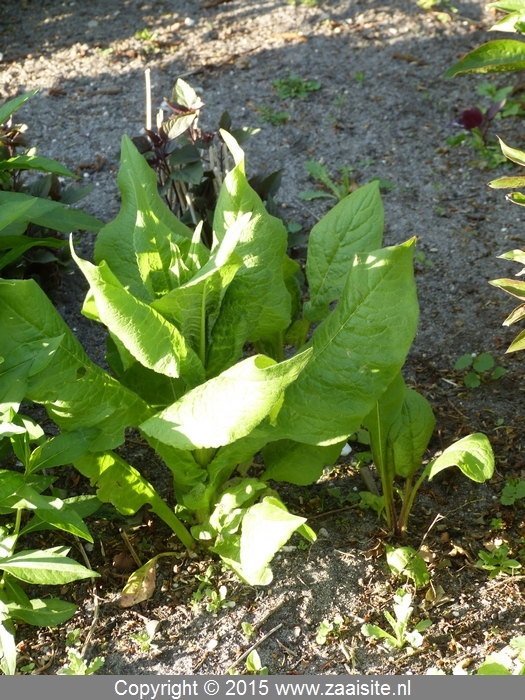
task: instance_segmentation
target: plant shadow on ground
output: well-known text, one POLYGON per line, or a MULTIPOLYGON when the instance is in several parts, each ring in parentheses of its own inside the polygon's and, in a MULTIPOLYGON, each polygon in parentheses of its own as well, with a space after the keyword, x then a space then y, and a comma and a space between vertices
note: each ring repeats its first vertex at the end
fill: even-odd
MULTIPOLYGON (((92 525, 96 542, 104 542, 105 557, 96 546, 91 563, 105 572, 97 640, 107 658, 103 673, 223 673, 248 645, 239 628, 243 619, 256 623, 275 610, 260 627, 259 635, 283 625, 258 651, 271 672, 340 673, 347 671, 398 673, 408 669, 417 673, 441 662, 446 669, 469 657, 477 663, 488 650, 501 647, 515 633, 523 592, 519 578, 490 581, 473 566, 492 517, 502 516, 509 528, 504 533, 516 543, 523 537, 522 510, 501 507, 498 498, 506 478, 522 474, 524 400, 517 386, 523 375, 519 359, 504 359, 509 375, 475 391, 465 390, 452 364, 461 353, 488 350, 501 355, 509 341, 499 327, 509 307, 485 280, 505 276, 505 264, 492 258, 510 246, 500 239, 504 234, 524 241, 515 216, 502 205, 493 216, 497 195, 484 195, 487 173, 473 172, 468 180, 464 153, 442 152, 452 111, 466 107, 464 94, 474 101, 477 78, 443 84, 442 75, 458 54, 486 39, 485 32, 471 33, 481 11, 478 3, 460 4, 460 13, 474 22, 446 27, 408 1, 385 13, 380 4, 329 3, 295 12, 281 3, 273 2, 196 11, 194 2, 180 7, 176 21, 187 16, 198 18, 197 27, 179 28, 181 45, 173 55, 166 46, 155 53, 134 37, 135 30, 158 27, 130 4, 129 31, 119 24, 125 11, 109 22, 97 3, 85 9, 85 22, 98 21, 92 33, 78 32, 76 16, 61 16, 62 3, 48 3, 25 29, 36 41, 28 52, 13 45, 5 54, 10 90, 41 86, 47 88, 22 115, 49 153, 74 167, 102 153, 107 161, 101 171, 83 170, 99 186, 100 198, 85 201, 93 213, 107 220, 116 213, 114 174, 121 132, 136 135, 142 123, 143 68, 153 68, 155 102, 170 92, 177 74, 195 70, 192 83, 202 88, 212 124, 223 109, 229 109, 237 124, 257 124, 256 105, 282 106, 271 87, 273 77, 290 71, 321 82, 323 89, 293 106, 290 123, 279 127, 266 126, 248 147, 248 167, 284 166, 283 213, 310 228, 323 210, 323 204, 300 205, 296 194, 310 187, 304 168, 306 158, 322 157, 335 175, 339 166, 375 161, 360 167, 361 183, 374 176, 388 177, 398 186, 385 196, 387 239, 392 242, 418 235, 421 248, 436 266, 417 270, 421 313, 420 332, 408 363, 407 381, 426 394, 437 414, 436 450, 475 429, 488 432, 496 453, 498 473, 490 487, 473 486, 451 476, 438 480, 418 500, 407 543, 417 548, 437 512, 447 516, 432 529, 426 541, 436 556, 433 584, 445 592, 425 613, 434 620, 424 652, 410 659, 384 653, 360 635, 361 618, 382 625, 382 610, 388 608, 399 582, 390 579, 379 547, 384 535, 373 512, 354 510, 312 520, 316 530, 322 527, 329 533, 306 552, 298 549, 278 555, 271 589, 252 589, 219 572, 238 604, 232 610, 194 615, 189 607, 197 572, 203 572, 209 562, 183 561, 178 572, 162 561, 154 599, 126 612, 114 602, 126 575, 115 571, 113 557, 124 551, 118 523, 92 525), (239 52, 247 20, 276 12, 296 38, 275 37, 275 20, 239 52), (141 650, 129 637, 144 625, 143 617, 165 621, 159 636, 160 656, 141 650), (348 657, 336 641, 321 647, 314 642, 319 623, 339 613, 347 618, 343 637, 348 657), (58 78, 50 69, 35 77, 38 56, 58 65, 58 78), (345 87, 349 91, 341 112, 331 105, 345 87), (69 139, 67 149, 56 130, 56 114, 69 139), (344 76, 334 77, 334 66, 350 65, 344 76), (190 582, 168 592, 179 575, 190 582), (401 31, 408 18, 413 32, 408 38, 401 31), (353 78, 357 68, 364 73, 362 84, 353 78), (102 53, 118 41, 125 42, 111 53, 102 53), (56 17, 55 23, 37 26, 46 17, 56 17), (326 119, 327 106, 334 113, 335 124, 326 119), (424 95, 435 88, 437 95, 431 102, 424 95), (44 30, 50 40, 47 48, 40 39, 44 30), (432 66, 424 60, 436 52, 432 66)), ((73 270, 59 290, 58 306, 99 365, 103 355, 100 330, 78 313, 86 288, 73 270)), ((64 633, 41 631, 27 639, 29 656, 55 673, 63 658, 64 633)), ((82 605, 77 624, 88 630, 93 612, 91 588, 79 583, 63 592, 82 605)), ((149 451, 128 440, 129 456, 152 480, 160 467, 149 451)), ((292 510, 304 508, 305 492, 291 487, 281 491, 292 510)), ((165 548, 166 531, 151 534, 143 527, 153 555, 165 548)), ((28 2, 26 11, 13 1, 7 5, 21 22, 41 9, 28 2)), ((342 489, 363 488, 359 476, 335 482, 342 489)), ((327 482, 320 483, 306 499, 321 498, 327 482)), ((92 240, 87 237, 78 251, 88 257, 92 240)), ((417 593, 418 604, 424 605, 424 591, 417 593)))

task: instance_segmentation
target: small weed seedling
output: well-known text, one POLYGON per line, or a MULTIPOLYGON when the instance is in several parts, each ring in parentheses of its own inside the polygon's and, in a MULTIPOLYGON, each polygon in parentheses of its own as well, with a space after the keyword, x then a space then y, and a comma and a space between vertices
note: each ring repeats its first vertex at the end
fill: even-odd
POLYGON ((336 182, 330 177, 326 168, 323 164, 317 161, 306 161, 305 166, 311 177, 324 185, 327 190, 311 190, 300 193, 298 198, 308 201, 321 198, 328 198, 340 201, 357 188, 355 181, 350 181, 350 174, 354 169, 350 167, 340 167, 341 177, 340 182, 336 182))
POLYGON ((504 527, 504 526, 502 518, 492 518, 490 524, 491 529, 494 530, 499 531, 505 528, 504 527))
POLYGON ((68 632, 66 639, 66 645, 69 662, 58 671, 56 675, 90 675, 94 673, 103 666, 105 659, 101 657, 96 657, 90 662, 86 662, 78 648, 81 643, 81 631, 78 627, 68 632))
POLYGON ((402 576, 413 580, 415 586, 418 587, 428 585, 430 578, 426 564, 422 556, 411 547, 406 546, 394 548, 386 544, 386 556, 388 567, 395 576, 400 577, 402 576))
POLYGON ((488 97, 492 104, 502 102, 504 103, 501 109, 494 118, 505 118, 515 116, 523 116, 524 114, 522 101, 510 97, 514 89, 514 86, 507 86, 498 89, 495 85, 485 80, 477 86, 477 94, 483 97, 488 97))
POLYGON ((241 624, 242 631, 247 641, 250 641, 255 635, 255 631, 252 624, 248 622, 244 621, 241 624))
POLYGON ((150 620, 146 625, 145 629, 139 633, 131 634, 130 638, 136 642, 141 651, 147 652, 149 651, 154 652, 158 652, 158 646, 152 642, 160 623, 156 620, 150 620))
POLYGON ((414 255, 414 259, 419 263, 424 266, 430 268, 434 267, 434 264, 427 256, 423 251, 416 251, 414 255))
POLYGON ((502 545, 491 551, 480 551, 479 554, 480 559, 477 561, 476 566, 489 571, 489 579, 493 579, 499 574, 514 575, 518 569, 523 567, 518 561, 506 558, 509 552, 509 547, 506 545, 502 545))
POLYGON ((221 585, 218 590, 214 589, 212 580, 213 572, 213 567, 209 566, 204 575, 197 575, 196 578, 201 582, 197 590, 192 595, 191 606, 195 613, 199 610, 201 602, 206 602, 206 611, 216 614, 223 608, 231 608, 235 606, 235 601, 226 601, 227 593, 227 586, 221 585))
POLYGON ((357 82, 362 83, 364 83, 365 79, 364 74, 363 72, 356 72, 354 76, 354 78, 357 82))
POLYGON ((525 481, 510 480, 503 489, 500 501, 505 506, 510 506, 514 505, 516 501, 525 498, 525 481))
POLYGON ((503 376, 507 371, 501 366, 495 366, 495 361, 490 353, 485 352, 478 355, 474 353, 467 353, 458 358, 454 366, 454 370, 464 370, 469 369, 464 378, 464 383, 467 388, 476 388, 480 386, 483 381, 493 381, 503 376), (486 374, 492 370, 491 375, 486 374))
POLYGON ((254 649, 249 655, 246 660, 246 669, 248 674, 257 675, 268 675, 269 673, 268 667, 264 666, 263 668, 260 657, 256 649, 254 649))
POLYGON ((386 644, 391 647, 395 647, 401 650, 407 643, 413 648, 419 648, 423 642, 423 638, 421 632, 425 631, 432 623, 431 620, 426 619, 419 622, 411 632, 407 630, 408 623, 413 613, 413 606, 411 608, 412 596, 403 589, 399 589, 394 597, 393 616, 387 611, 384 612, 385 617, 394 631, 394 636, 376 625, 366 624, 362 626, 361 631, 364 636, 371 637, 378 639, 385 639, 386 644))
POLYGON ((281 100, 292 99, 304 99, 312 92, 319 90, 322 84, 318 81, 312 81, 304 80, 297 76, 293 75, 288 75, 286 78, 273 81, 273 86, 276 88, 278 96, 281 100))
POLYGON ((342 616, 338 614, 334 617, 332 623, 327 619, 325 619, 320 623, 316 637, 316 643, 323 646, 327 641, 328 638, 338 638, 340 634, 340 630, 345 621, 342 616))
POLYGON ((276 112, 272 107, 268 106, 261 105, 256 108, 259 114, 259 123, 269 123, 275 126, 280 126, 288 122, 290 118, 290 113, 284 111, 280 112, 276 112))
POLYGON ((74 649, 70 649, 68 652, 69 663, 57 672, 57 675, 73 675, 84 676, 93 674, 102 667, 105 661, 103 657, 97 657, 90 662, 86 662, 78 651, 74 649))

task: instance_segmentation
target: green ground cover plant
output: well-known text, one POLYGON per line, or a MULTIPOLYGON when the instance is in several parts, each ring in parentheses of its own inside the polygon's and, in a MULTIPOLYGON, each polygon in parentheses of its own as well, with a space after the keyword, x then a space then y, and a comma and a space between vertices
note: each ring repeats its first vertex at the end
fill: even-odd
MULTIPOLYGON (((503 39, 488 42, 468 53, 444 73, 446 78, 451 78, 457 75, 476 73, 484 74, 488 73, 517 71, 525 69, 525 45, 522 41, 503 39)), ((489 4, 489 7, 503 11, 507 14, 491 27, 491 31, 497 31, 512 32, 521 34, 525 33, 525 0, 503 0, 502 1, 489 4)))
POLYGON ((480 558, 475 565, 485 570, 489 571, 489 579, 492 579, 501 574, 513 575, 522 567, 521 563, 513 559, 508 559, 509 549, 507 544, 503 544, 490 551, 480 550, 479 555, 480 558))
POLYGON ((277 92, 279 99, 283 100, 292 99, 305 99, 310 93, 321 89, 321 82, 314 80, 306 80, 292 74, 288 74, 286 78, 277 79, 272 82, 277 92))
POLYGON ((505 368, 499 365, 495 367, 495 362, 490 352, 485 352, 478 355, 471 353, 466 353, 458 358, 454 365, 454 369, 459 371, 464 370, 468 370, 464 377, 464 383, 467 388, 476 388, 480 386, 483 381, 493 381, 503 376, 506 372, 505 368))
POLYGON ((388 611, 384 611, 384 615, 388 622, 393 632, 393 634, 384 630, 377 625, 369 624, 364 624, 361 629, 362 634, 367 637, 372 637, 376 639, 384 639, 386 644, 390 647, 401 649, 407 644, 414 648, 422 647, 423 641, 423 637, 421 633, 425 631, 433 622, 427 618, 419 621, 412 630, 408 630, 408 624, 414 611, 411 594, 400 588, 394 596, 393 615, 388 611))
POLYGON ((502 505, 509 506, 514 505, 517 500, 525 499, 525 481, 512 480, 502 489, 501 501, 502 505))
POLYGON ((69 205, 76 203, 91 191, 92 186, 63 188, 59 177, 77 179, 76 175, 57 161, 37 155, 34 148, 29 148, 24 135, 27 128, 24 124, 13 124, 13 115, 24 103, 35 95, 37 89, 6 102, 0 110, 0 270, 3 277, 23 277, 31 274, 35 266, 61 262, 57 250, 68 246, 67 241, 57 238, 57 232, 68 233, 77 229, 97 231, 103 226, 101 221, 76 209, 70 209, 69 205), (45 174, 28 184, 24 176, 28 172, 45 174))
POLYGON ((17 551, 18 540, 23 535, 42 530, 60 530, 93 543, 92 537, 82 518, 92 514, 101 505, 96 497, 75 497, 64 501, 51 491, 51 495, 45 495, 57 477, 39 474, 42 469, 62 465, 85 451, 92 435, 89 430, 83 435, 65 434, 46 441, 43 431, 30 418, 11 412, 0 423, 1 446, 4 452, 8 442, 24 468, 23 473, 9 470, 0 470, 0 515, 4 516, 0 528, 0 668, 5 675, 14 675, 16 670, 16 622, 20 621, 37 626, 55 626, 71 618, 78 608, 72 603, 55 598, 29 598, 24 589, 24 584, 62 585, 81 579, 99 575, 67 556, 70 548, 66 546, 57 546, 46 549, 25 550, 17 551), (25 512, 32 516, 24 523, 25 512))

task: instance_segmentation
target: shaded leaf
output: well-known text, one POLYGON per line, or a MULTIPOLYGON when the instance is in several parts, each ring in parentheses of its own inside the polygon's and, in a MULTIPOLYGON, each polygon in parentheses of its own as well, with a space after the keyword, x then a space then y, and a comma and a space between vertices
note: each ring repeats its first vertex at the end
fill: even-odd
POLYGON ((484 434, 475 433, 460 440, 446 448, 441 455, 431 463, 428 477, 429 481, 437 475, 440 471, 451 466, 458 466, 466 476, 476 482, 481 483, 492 477, 494 470, 494 455, 488 438, 484 434))
POLYGON ((486 43, 466 55, 452 67, 447 70, 444 77, 448 79, 461 74, 476 73, 505 72, 521 70, 525 69, 525 43, 515 40, 508 40, 504 39, 486 43))

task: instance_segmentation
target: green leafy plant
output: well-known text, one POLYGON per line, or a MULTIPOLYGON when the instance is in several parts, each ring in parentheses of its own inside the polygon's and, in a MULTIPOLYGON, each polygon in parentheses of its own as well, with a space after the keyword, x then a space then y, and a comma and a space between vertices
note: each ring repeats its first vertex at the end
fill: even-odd
POLYGON ((39 274, 42 265, 61 262, 56 252, 68 244, 56 236, 58 232, 67 233, 79 229, 97 231, 103 226, 99 220, 69 206, 86 196, 91 191, 92 186, 76 188, 62 188, 60 177, 77 179, 76 175, 57 161, 37 155, 34 148, 29 148, 25 136, 27 126, 13 123, 13 115, 24 103, 36 94, 37 89, 6 102, 0 109, 0 270, 4 277, 26 277, 39 274), (23 176, 28 172, 45 174, 29 184, 23 176))
POLYGON ((474 353, 467 353, 458 358, 454 365, 454 370, 469 370, 464 377, 464 383, 467 388, 476 388, 480 386, 483 381, 493 381, 503 376, 507 371, 501 366, 495 366, 495 361, 490 353, 485 352, 478 355, 474 353), (490 376, 486 375, 492 370, 490 376))
POLYGON ((367 637, 372 637, 376 639, 385 639, 386 644, 390 647, 401 649, 408 643, 413 648, 419 648, 423 643, 422 633, 433 623, 428 619, 420 620, 415 627, 409 632, 408 625, 413 612, 412 601, 412 596, 403 589, 399 588, 394 596, 393 615, 389 612, 385 610, 384 615, 393 631, 393 635, 378 626, 370 624, 364 624, 361 629, 361 633, 367 637))
POLYGON ((316 637, 316 643, 319 645, 324 645, 329 637, 338 637, 342 625, 344 624, 344 620, 342 616, 338 614, 330 621, 327 619, 323 619, 319 626, 316 637))
MULTIPOLYGON (((206 132, 199 127, 200 114, 204 104, 193 88, 180 78, 174 86, 170 100, 165 99, 157 117, 155 129, 146 129, 143 135, 133 138, 132 141, 156 173, 159 193, 173 213, 187 226, 193 229, 202 222, 203 230, 202 238, 211 246, 213 215, 225 176, 233 166, 232 159, 223 140, 219 138, 217 132, 206 132)), ((249 183, 270 208, 275 194, 280 186, 280 170, 269 175, 259 175, 250 179, 249 183)), ((252 135, 258 132, 258 128, 242 127, 234 130, 228 112, 223 112, 218 128, 229 131, 240 145, 252 135)))
POLYGON ((105 661, 104 657, 96 657, 90 662, 86 662, 80 653, 75 649, 69 649, 67 653, 69 662, 57 671, 57 675, 75 675, 84 676, 94 674, 104 665, 105 661))
POLYGON ((198 611, 202 602, 205 602, 207 612, 217 613, 223 608, 230 608, 235 606, 235 601, 227 601, 227 587, 223 585, 216 589, 213 582, 213 566, 209 566, 204 574, 197 575, 196 577, 200 582, 197 590, 192 595, 192 607, 194 611, 198 611))
MULTIPOLYGON (((382 249, 383 211, 377 183, 363 186, 339 203, 310 232, 306 272, 310 294, 303 305, 296 276, 300 267, 286 256, 287 232, 282 222, 271 216, 245 178, 244 153, 229 133, 221 132, 236 165, 225 177, 213 216, 212 240, 209 247, 202 243, 201 226, 192 231, 177 219, 161 200, 155 175, 129 139, 123 138, 119 186, 123 205, 117 218, 101 230, 95 247, 95 265, 73 255, 90 285, 83 313, 109 328, 107 359, 112 377, 90 360, 47 298, 31 281, 0 281, 0 322, 7 331, 0 336, 0 393, 5 407, 17 409, 23 397, 43 405, 63 433, 93 429, 89 450, 73 462, 95 487, 100 500, 113 503, 126 516, 136 512, 145 502, 162 518, 189 549, 200 543, 251 584, 268 584, 272 576, 269 562, 295 531, 311 542, 316 537, 303 518, 288 513, 270 482, 288 481, 302 486, 316 481, 326 465, 335 463, 348 436, 383 410, 374 405, 404 384, 399 374, 417 327, 418 309, 413 275, 413 241, 382 249), (143 475, 113 451, 124 441, 124 432, 129 426, 140 430, 171 471, 176 502, 176 512, 163 500, 143 475), (259 451, 265 468, 257 478, 249 473, 253 458, 259 451)), ((412 425, 413 391, 388 418, 400 417, 398 433, 402 444, 419 429, 412 425)), ((482 481, 490 470, 484 472, 460 453, 458 460, 465 472, 482 481)), ((393 495, 392 472, 384 471, 389 494, 393 495)), ((394 448, 402 456, 419 450, 394 448)))
POLYGON ((91 662, 87 662, 84 657, 83 653, 79 650, 81 633, 81 629, 76 628, 68 632, 66 639, 66 645, 68 657, 68 663, 57 671, 57 675, 91 675, 101 668, 105 662, 104 657, 95 657, 91 662))
POLYGON ((259 120, 262 124, 267 122, 275 126, 280 126, 288 122, 290 118, 290 113, 284 111, 276 112, 272 107, 268 106, 260 105, 257 109, 259 115, 259 120))
POLYGON ((341 180, 339 183, 334 181, 329 175, 327 169, 322 163, 312 160, 305 163, 306 169, 312 178, 322 183, 328 189, 324 190, 313 190, 300 193, 298 198, 308 201, 320 198, 328 198, 340 201, 358 187, 355 182, 350 180, 350 174, 354 169, 350 167, 343 167, 340 169, 341 175, 341 180))
POLYGON ((525 481, 510 480, 503 489, 500 500, 502 505, 509 506, 514 505, 516 501, 525 498, 525 481))
POLYGON ((278 96, 281 100, 292 99, 304 99, 312 92, 318 91, 321 87, 321 83, 318 81, 313 81, 305 80, 295 75, 288 74, 286 78, 273 80, 273 85, 276 89, 278 96))
MULTIPOLYGON (((491 284, 520 299, 520 304, 504 321, 503 325, 509 326, 525 318, 525 304, 521 301, 525 299, 525 282, 512 279, 505 278, 490 281, 491 284)), ((517 189, 525 186, 525 176, 511 176, 499 178, 488 183, 490 187, 497 189, 517 189)), ((525 166, 525 152, 512 148, 499 139, 502 152, 505 157, 521 166, 525 166)), ((525 251, 516 249, 498 256, 503 259, 515 261, 523 265, 525 264, 525 251)), ((522 331, 508 348, 507 352, 522 350, 525 346, 525 331, 522 331)), ((518 205, 525 206, 525 195, 520 192, 513 192, 507 195, 508 200, 518 205)), ((520 276, 523 270, 515 275, 520 276)))
POLYGON ((88 430, 46 440, 42 430, 29 417, 17 415, 10 409, 8 416, 0 422, 0 433, 3 442, 8 441, 24 468, 24 473, 0 469, 0 513, 7 517, 12 516, 15 521, 0 525, 0 649, 1 655, 0 668, 5 675, 15 675, 16 669, 15 620, 38 626, 55 626, 69 619, 77 609, 74 604, 56 598, 30 599, 23 588, 23 584, 63 585, 80 579, 99 576, 94 572, 68 557, 69 547, 57 546, 46 549, 16 551, 19 538, 23 535, 42 530, 55 529, 94 542, 82 518, 94 512, 101 505, 96 497, 77 497, 63 501, 55 495, 44 495, 56 478, 36 473, 44 469, 66 464, 85 452, 94 434, 88 430), (24 512, 33 516, 24 524, 24 512))
POLYGON ((412 579, 416 587, 428 585, 430 578, 426 564, 422 556, 411 547, 393 547, 386 544, 386 555, 387 563, 392 573, 398 577, 402 576, 412 579))
POLYGON ((260 657, 256 649, 255 649, 250 652, 245 662, 246 666, 247 673, 255 675, 268 675, 269 671, 268 667, 264 666, 263 668, 260 657))
POLYGON ((148 652, 148 651, 157 652, 159 647, 153 643, 158 626, 158 621, 148 621, 154 623, 148 627, 148 625, 141 632, 130 634, 130 639, 134 640, 138 645, 141 651, 148 652))
MULTIPOLYGON (((502 39, 486 43, 467 54, 444 73, 446 78, 451 78, 457 75, 475 73, 509 72, 523 70, 525 66, 525 46, 522 41, 502 39)), ((491 3, 489 7, 496 8, 508 14, 490 28, 494 31, 501 31, 523 33, 525 29, 525 0, 503 0, 499 2, 491 3)))
POLYGON ((499 103, 503 103, 502 107, 494 117, 506 118, 516 116, 523 116, 524 112, 523 107, 523 101, 520 99, 515 99, 511 97, 515 88, 511 85, 498 88, 492 83, 488 81, 484 81, 478 85, 477 90, 478 96, 489 97, 491 104, 499 103))
POLYGON ((418 490, 425 479, 431 480, 443 469, 457 465, 465 476, 480 484, 492 476, 494 469, 494 456, 489 441, 485 435, 478 433, 466 437, 449 446, 440 456, 429 462, 417 479, 417 475, 434 428, 435 419, 430 405, 422 395, 406 386, 400 373, 380 398, 375 407, 363 422, 369 432, 372 455, 382 483, 383 495, 379 503, 375 495, 376 509, 381 505, 388 525, 397 536, 402 536, 406 530, 409 516, 418 490), (405 479, 404 490, 399 489, 396 485, 397 478, 405 479), (399 513, 396 503, 396 495, 400 496, 401 506, 399 513))
POLYGON ((245 637, 248 641, 254 637, 255 635, 255 631, 252 624, 248 622, 244 621, 241 624, 242 631, 245 637))
POLYGON ((485 570, 489 571, 489 579, 493 579, 500 574, 512 575, 523 566, 518 561, 508 558, 509 550, 508 545, 504 544, 490 551, 486 551, 480 550, 479 555, 480 559, 476 562, 476 566, 485 570))
POLYGON ((427 256, 423 251, 416 251, 415 256, 415 260, 423 265, 423 266, 431 268, 434 267, 434 264, 427 256))

